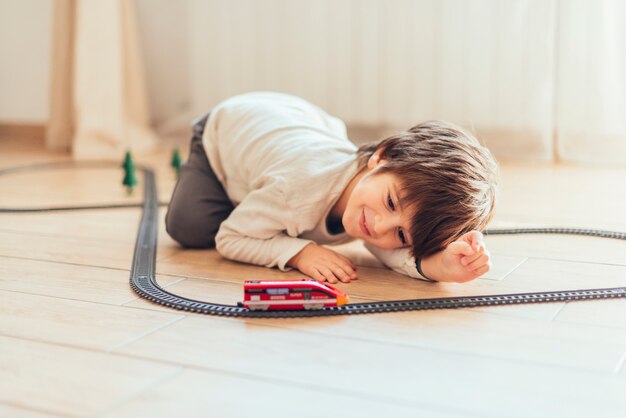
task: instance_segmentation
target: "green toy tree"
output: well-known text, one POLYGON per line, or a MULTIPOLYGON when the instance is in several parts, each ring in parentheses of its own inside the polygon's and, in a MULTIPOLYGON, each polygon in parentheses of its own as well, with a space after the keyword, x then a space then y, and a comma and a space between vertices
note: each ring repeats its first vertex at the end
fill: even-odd
POLYGON ((178 177, 180 169, 181 163, 181 158, 180 153, 178 148, 175 148, 172 154, 171 165, 175 170, 178 177))
POLYGON ((125 173, 123 181, 123 185, 127 187, 127 191, 128 195, 132 194, 134 186, 136 186, 138 183, 136 176, 136 168, 131 155, 130 151, 128 150, 125 155, 123 166, 125 173))

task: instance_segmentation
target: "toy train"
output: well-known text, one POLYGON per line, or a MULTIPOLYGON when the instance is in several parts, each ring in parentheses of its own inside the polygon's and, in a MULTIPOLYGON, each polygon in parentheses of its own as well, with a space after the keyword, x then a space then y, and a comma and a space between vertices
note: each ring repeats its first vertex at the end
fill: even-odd
POLYGON ((349 297, 340 290, 329 285, 312 279, 304 279, 300 280, 280 281, 244 281, 244 301, 238 304, 251 310, 299 310, 320 309, 324 307, 340 306, 348 303, 349 297))

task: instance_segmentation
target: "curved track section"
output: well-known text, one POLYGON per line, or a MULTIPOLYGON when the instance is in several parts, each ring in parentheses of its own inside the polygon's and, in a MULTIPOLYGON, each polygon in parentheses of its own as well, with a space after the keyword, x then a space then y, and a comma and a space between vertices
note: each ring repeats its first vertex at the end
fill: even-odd
MULTIPOLYGON (((144 172, 144 204, 60 207, 56 208, 0 208, 0 212, 38 212, 56 210, 78 210, 144 206, 136 242, 130 277, 130 285, 137 294, 153 302, 176 309, 220 316, 243 317, 286 318, 359 314, 470 307, 598 299, 626 298, 626 287, 509 294, 405 300, 352 304, 337 307, 303 311, 251 311, 242 307, 217 304, 185 298, 171 293, 160 287, 155 278, 158 220, 158 203, 154 174, 150 169, 139 167, 144 172)), ((482 231, 487 235, 535 233, 585 235, 626 240, 626 233, 620 232, 589 229, 557 228, 514 228, 482 231)), ((70 167, 76 168, 119 167, 119 164, 108 162, 85 162, 81 163, 51 163, 0 170, 0 175, 25 171, 70 167)))

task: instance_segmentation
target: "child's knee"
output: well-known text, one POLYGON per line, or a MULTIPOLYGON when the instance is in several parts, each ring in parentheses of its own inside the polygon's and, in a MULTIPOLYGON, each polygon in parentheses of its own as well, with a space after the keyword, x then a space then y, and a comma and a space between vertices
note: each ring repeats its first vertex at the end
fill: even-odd
POLYGON ((176 210, 169 209, 165 218, 166 230, 170 237, 183 246, 189 248, 215 248, 215 236, 217 231, 213 231, 209 226, 203 225, 202 220, 193 217, 186 213, 176 210))

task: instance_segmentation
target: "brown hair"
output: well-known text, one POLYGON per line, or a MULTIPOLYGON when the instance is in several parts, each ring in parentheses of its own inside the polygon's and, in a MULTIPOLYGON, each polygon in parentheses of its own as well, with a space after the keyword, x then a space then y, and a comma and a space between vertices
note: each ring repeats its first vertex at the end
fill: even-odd
POLYGON ((427 257, 441 250, 465 233, 475 229, 483 230, 493 216, 497 189, 497 162, 488 149, 480 144, 472 134, 450 123, 439 121, 429 121, 375 143, 362 145, 357 152, 359 168, 365 167, 370 156, 381 149, 380 157, 387 162, 377 168, 377 173, 393 173, 401 179, 401 205, 417 209, 411 221, 412 254, 417 258, 427 257))

